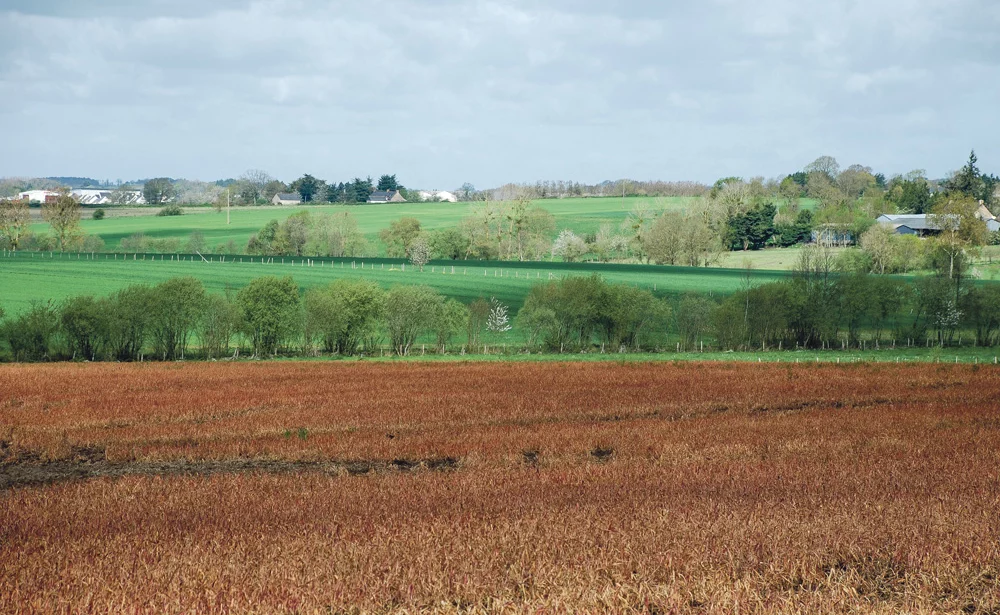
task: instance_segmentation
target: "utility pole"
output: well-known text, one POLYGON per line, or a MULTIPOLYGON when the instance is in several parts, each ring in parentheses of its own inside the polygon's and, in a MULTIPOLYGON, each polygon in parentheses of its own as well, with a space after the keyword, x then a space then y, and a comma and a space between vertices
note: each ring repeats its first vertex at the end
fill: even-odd
POLYGON ((227 209, 226 207, 227 215, 227 226, 230 225, 230 211, 231 207, 230 196, 230 191, 228 187, 227 188, 226 192, 227 196, 227 209))

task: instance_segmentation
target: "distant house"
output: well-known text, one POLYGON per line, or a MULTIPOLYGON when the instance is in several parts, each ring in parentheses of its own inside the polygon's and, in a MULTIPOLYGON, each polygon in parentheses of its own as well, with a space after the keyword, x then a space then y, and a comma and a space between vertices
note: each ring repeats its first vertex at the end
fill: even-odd
POLYGON ((834 246, 847 246, 854 242, 854 237, 852 232, 846 225, 832 223, 821 225, 811 232, 811 242, 834 246))
POLYGON ((302 201, 300 194, 296 193, 276 193, 272 199, 272 204, 277 205, 296 205, 301 203, 302 201))
POLYGON ((979 207, 976 213, 976 217, 985 222, 993 221, 997 218, 992 214, 983 201, 980 201, 979 207))
POLYGON ((929 216, 926 214, 907 214, 901 215, 885 214, 875 219, 878 223, 890 226, 896 234, 905 235, 916 235, 921 237, 940 233, 942 229, 936 221, 934 216, 929 216))
POLYGON ((32 203, 42 203, 53 202, 60 196, 59 192, 47 190, 29 190, 18 194, 18 199, 32 203))
POLYGON ((996 232, 1000 231, 1000 220, 994 219, 986 221, 987 230, 991 232, 996 232))
POLYGON ((406 200, 399 191, 376 191, 372 193, 367 202, 370 203, 395 203, 406 202, 406 200))
POLYGON ((109 190, 79 189, 71 191, 71 195, 79 201, 83 205, 104 205, 110 203, 113 192, 109 190))

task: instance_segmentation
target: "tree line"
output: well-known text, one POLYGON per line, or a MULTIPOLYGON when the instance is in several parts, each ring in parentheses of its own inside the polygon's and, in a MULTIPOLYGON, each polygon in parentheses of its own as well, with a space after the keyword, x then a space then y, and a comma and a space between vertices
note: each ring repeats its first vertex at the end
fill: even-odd
POLYGON ((396 286, 387 290, 367 280, 341 280, 302 292, 291 277, 260 277, 238 290, 210 294, 195 277, 175 278, 154 286, 130 285, 107 297, 75 296, 60 302, 37 302, 22 313, 0 318, 0 336, 8 357, 18 361, 66 360, 113 361, 170 360, 202 358, 341 355, 412 354, 417 344, 434 352, 480 352, 492 344, 514 351, 603 352, 713 349, 726 350, 821 349, 889 345, 964 345, 991 346, 1000 344, 1000 284, 957 286, 952 279, 936 276, 909 281, 861 272, 836 274, 821 249, 804 256, 796 275, 785 281, 757 284, 749 271, 740 290, 723 297, 694 293, 672 298, 659 297, 647 289, 605 282, 600 276, 571 276, 534 285, 513 320, 503 302, 481 298, 467 305, 424 286, 396 286), (508 333, 516 326, 519 336, 508 333))

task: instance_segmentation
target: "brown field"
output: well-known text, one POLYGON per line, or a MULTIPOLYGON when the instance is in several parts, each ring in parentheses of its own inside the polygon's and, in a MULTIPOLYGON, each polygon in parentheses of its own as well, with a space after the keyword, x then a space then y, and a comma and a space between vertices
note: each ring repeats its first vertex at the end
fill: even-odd
POLYGON ((1000 370, 965 366, 816 366, 720 364, 385 364, 274 363, 262 364, 0 366, 0 612, 129 613, 547 612, 755 613, 999 613, 1000 602, 1000 370))

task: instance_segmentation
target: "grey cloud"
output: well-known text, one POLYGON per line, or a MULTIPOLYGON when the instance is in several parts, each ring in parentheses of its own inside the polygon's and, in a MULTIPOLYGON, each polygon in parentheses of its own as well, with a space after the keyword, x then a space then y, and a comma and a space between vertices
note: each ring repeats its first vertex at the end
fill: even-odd
POLYGON ((920 167, 940 175, 958 166, 973 146, 986 166, 1000 157, 993 108, 999 95, 1000 10, 988 0, 907 0, 802 2, 790 0, 675 2, 528 0, 318 2, 312 0, 88 2, 14 0, 0 10, 9 35, 0 41, 0 121, 18 150, 3 153, 1 174, 74 174, 124 178, 166 174, 208 179, 260 167, 289 180, 307 171, 329 179, 396 171, 410 185, 449 188, 468 180, 483 185, 557 177, 593 181, 624 176, 711 181, 721 175, 776 175, 796 170, 820 154, 834 154, 845 164, 862 162, 892 173, 920 167))

